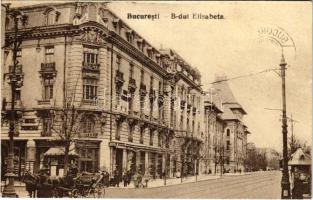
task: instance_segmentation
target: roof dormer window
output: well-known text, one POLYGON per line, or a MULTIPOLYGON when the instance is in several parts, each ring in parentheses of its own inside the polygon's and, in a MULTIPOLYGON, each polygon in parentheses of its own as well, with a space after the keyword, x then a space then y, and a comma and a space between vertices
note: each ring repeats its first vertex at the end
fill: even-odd
POLYGON ((48 25, 52 25, 57 23, 60 15, 61 13, 56 10, 55 8, 49 8, 44 12, 45 18, 45 24, 48 25))

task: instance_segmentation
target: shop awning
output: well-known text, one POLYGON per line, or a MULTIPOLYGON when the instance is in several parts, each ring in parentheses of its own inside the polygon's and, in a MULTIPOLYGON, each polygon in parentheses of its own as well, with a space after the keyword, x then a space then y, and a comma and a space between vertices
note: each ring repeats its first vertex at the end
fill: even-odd
MULTIPOLYGON (((51 147, 48 151, 44 153, 44 156, 64 156, 65 152, 65 147, 51 147)), ((69 156, 78 156, 76 157, 80 156, 74 151, 76 150, 72 149, 69 152, 69 156)))
POLYGON ((300 148, 298 148, 296 152, 291 155, 291 159, 289 160, 288 165, 293 166, 297 165, 298 166, 302 166, 306 165, 307 166, 311 165, 311 156, 308 154, 304 153, 302 149, 300 148))

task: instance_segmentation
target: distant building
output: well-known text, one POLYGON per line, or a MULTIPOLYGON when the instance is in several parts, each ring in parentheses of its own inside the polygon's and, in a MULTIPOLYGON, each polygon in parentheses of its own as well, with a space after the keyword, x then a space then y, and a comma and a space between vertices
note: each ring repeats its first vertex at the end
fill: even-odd
POLYGON ((225 169, 230 171, 235 172, 239 170, 244 171, 245 169, 244 165, 244 161, 246 157, 247 139, 247 135, 250 134, 246 126, 243 121, 243 117, 247 114, 243 107, 239 104, 234 95, 226 80, 227 78, 224 76, 217 76, 214 84, 213 85, 214 90, 218 92, 222 100, 223 112, 221 116, 226 124, 224 130, 224 139, 225 145, 224 160, 224 165, 225 169))
POLYGON ((204 101, 204 106, 205 110, 204 119, 205 129, 204 127, 205 136, 206 156, 204 160, 205 170, 212 173, 218 174, 222 171, 224 167, 225 145, 225 136, 224 134, 225 122, 222 118, 223 108, 222 102, 218 92, 211 88, 205 96, 204 101))

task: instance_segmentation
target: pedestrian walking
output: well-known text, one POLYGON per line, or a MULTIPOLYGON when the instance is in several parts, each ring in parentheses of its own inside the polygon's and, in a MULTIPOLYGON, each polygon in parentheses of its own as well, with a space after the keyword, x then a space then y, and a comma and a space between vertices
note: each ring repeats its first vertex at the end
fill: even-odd
POLYGON ((123 180, 124 187, 127 187, 128 183, 128 176, 126 170, 123 174, 122 178, 123 180))

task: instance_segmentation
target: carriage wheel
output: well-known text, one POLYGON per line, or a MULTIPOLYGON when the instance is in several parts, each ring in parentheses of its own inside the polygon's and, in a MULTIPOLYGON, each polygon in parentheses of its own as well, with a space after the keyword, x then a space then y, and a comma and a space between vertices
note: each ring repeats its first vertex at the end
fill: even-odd
POLYGON ((73 189, 71 192, 71 197, 74 198, 78 198, 79 197, 79 193, 77 189, 73 189))
POLYGON ((100 184, 99 184, 94 188, 89 190, 88 193, 87 197, 92 198, 104 198, 105 194, 105 189, 104 185, 100 184))

